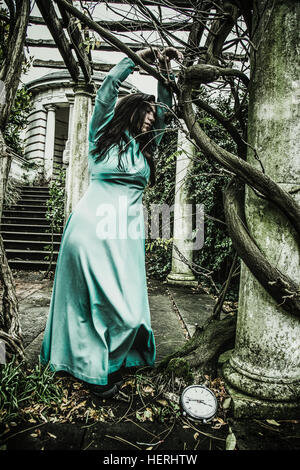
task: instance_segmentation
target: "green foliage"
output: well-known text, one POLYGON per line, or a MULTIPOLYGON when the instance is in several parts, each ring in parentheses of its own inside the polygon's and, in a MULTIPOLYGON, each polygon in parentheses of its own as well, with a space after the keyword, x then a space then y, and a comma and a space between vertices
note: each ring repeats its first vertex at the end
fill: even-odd
POLYGON ((22 169, 24 170, 22 176, 22 185, 25 186, 31 186, 29 185, 37 186, 45 184, 43 170, 43 164, 39 163, 34 162, 36 161, 31 160, 27 160, 22 163, 22 169), (34 179, 30 178, 30 170, 35 170, 35 174, 34 179))
POLYGON ((13 105, 11 111, 4 135, 5 143, 10 147, 17 153, 21 155, 23 153, 22 142, 20 136, 21 131, 26 128, 28 116, 32 109, 31 94, 23 87, 17 91, 15 100, 13 105))
POLYGON ((54 378, 54 372, 50 371, 49 367, 44 368, 40 365, 36 365, 34 369, 30 370, 26 369, 25 364, 23 363, 16 364, 15 359, 7 364, 0 366, 0 421, 4 424, 12 421, 18 417, 21 408, 32 405, 41 404, 60 403, 62 399, 63 393, 62 389, 54 378))
POLYGON ((64 222, 64 216, 65 194, 65 177, 66 175, 65 170, 58 166, 59 170, 58 174, 55 179, 52 180, 49 187, 49 198, 46 203, 47 209, 45 217, 48 220, 53 232, 60 232, 62 226, 64 222))
POLYGON ((51 245, 47 245, 43 248, 47 251, 50 251, 50 256, 46 255, 44 259, 49 261, 49 265, 48 270, 46 274, 48 274, 52 264, 54 247, 53 242, 54 241, 53 236, 54 233, 60 233, 62 227, 64 223, 65 213, 65 185, 66 171, 57 164, 59 171, 55 179, 52 180, 49 187, 49 198, 46 203, 47 209, 45 216, 49 222, 50 226, 49 232, 51 232, 52 238, 51 245))

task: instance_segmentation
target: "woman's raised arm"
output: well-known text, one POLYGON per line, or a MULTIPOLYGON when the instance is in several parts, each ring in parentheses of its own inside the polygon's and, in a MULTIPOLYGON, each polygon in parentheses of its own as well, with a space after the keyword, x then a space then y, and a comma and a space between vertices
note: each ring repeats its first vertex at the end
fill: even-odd
POLYGON ((126 57, 110 70, 96 94, 95 105, 89 127, 89 141, 94 142, 98 139, 99 135, 103 129, 113 117, 115 105, 118 97, 119 89, 121 84, 132 72, 135 66, 135 64, 130 58, 126 57))

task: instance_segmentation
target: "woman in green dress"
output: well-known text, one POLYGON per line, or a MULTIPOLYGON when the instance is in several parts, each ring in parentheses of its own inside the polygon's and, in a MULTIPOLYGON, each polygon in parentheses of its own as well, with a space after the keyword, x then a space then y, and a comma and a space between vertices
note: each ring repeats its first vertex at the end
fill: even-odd
MULTIPOLYGON (((146 281, 144 219, 142 201, 143 192, 149 181, 152 186, 155 181, 153 151, 162 138, 165 112, 172 102, 170 89, 158 82, 158 104, 154 96, 141 93, 130 94, 117 102, 119 87, 134 69, 135 63, 126 56, 107 75, 97 93, 89 130, 89 153, 88 158, 90 181, 87 190, 69 217, 64 229, 55 273, 51 303, 40 356, 41 364, 50 364, 50 368, 55 371, 63 370, 88 384, 92 392, 101 397, 113 396, 122 382, 121 368, 140 366, 153 366, 155 359, 155 342, 151 324, 146 281)), ((149 64, 158 59, 162 67, 173 59, 181 60, 182 56, 175 48, 168 47, 163 51, 147 49, 137 52, 149 64)))

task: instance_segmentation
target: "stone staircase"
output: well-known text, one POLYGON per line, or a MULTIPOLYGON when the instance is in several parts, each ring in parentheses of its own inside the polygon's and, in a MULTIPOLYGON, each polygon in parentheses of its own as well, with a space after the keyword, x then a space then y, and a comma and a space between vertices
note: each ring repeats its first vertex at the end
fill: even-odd
MULTIPOLYGON (((46 202, 49 197, 49 188, 46 186, 23 186, 21 189, 21 197, 16 206, 4 207, 0 228, 8 261, 10 267, 15 269, 34 270, 47 270, 49 265, 51 250, 47 249, 47 245, 51 245, 51 231, 49 223, 45 217, 47 207, 46 202), (49 259, 45 259, 48 255, 49 259)), ((53 237, 54 243, 54 251, 51 271, 55 270, 60 243, 62 233, 55 233, 53 237)))

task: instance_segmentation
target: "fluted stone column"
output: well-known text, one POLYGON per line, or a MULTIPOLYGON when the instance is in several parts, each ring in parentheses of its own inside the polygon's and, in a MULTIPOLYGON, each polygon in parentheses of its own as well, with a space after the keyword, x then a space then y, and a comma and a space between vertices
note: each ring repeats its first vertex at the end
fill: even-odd
MULTIPOLYGON (((297 51, 295 45, 298 39, 298 25, 300 21, 300 4, 291 0, 285 2, 275 1, 272 5, 263 0, 256 5, 261 11, 254 17, 256 26, 254 44, 259 44, 252 73, 252 85, 249 98, 249 149, 247 159, 253 166, 260 167, 251 149, 255 148, 266 173, 300 202, 299 184, 300 162, 297 148, 300 140, 299 113, 299 77, 296 65, 298 60, 297 51)), ((278 305, 255 279, 246 266, 242 264, 235 350, 223 370, 227 388, 232 396, 235 417, 261 417, 284 418, 300 416, 300 324, 299 317, 286 313, 282 305, 278 305)), ((298 240, 294 230, 287 218, 269 202, 258 196, 249 188, 246 193, 245 209, 248 227, 254 240, 270 262, 300 285, 300 257, 298 240)))
POLYGON ((80 83, 74 86, 74 104, 72 120, 70 154, 67 180, 66 191, 65 222, 66 221, 86 190, 89 184, 88 165, 88 137, 89 123, 91 118, 92 110, 93 87, 89 86, 84 83, 80 83))
POLYGON ((44 106, 47 111, 47 115, 46 134, 45 138, 44 161, 44 172, 46 181, 50 181, 52 177, 53 171, 54 144, 55 142, 55 112, 56 108, 54 104, 49 104, 44 106))
MULTIPOLYGON (((189 204, 185 190, 184 185, 189 169, 193 162, 194 145, 188 140, 183 132, 178 131, 178 152, 176 163, 176 178, 175 191, 174 218, 173 243, 184 257, 190 264, 193 260, 193 244, 191 237, 193 228, 192 223, 192 208, 189 204)), ((187 263, 182 260, 173 245, 172 256, 172 266, 171 271, 167 277, 168 284, 196 286, 198 284, 193 273, 187 263)))

